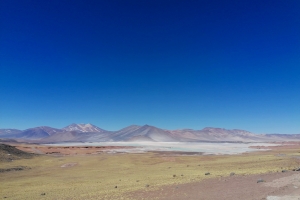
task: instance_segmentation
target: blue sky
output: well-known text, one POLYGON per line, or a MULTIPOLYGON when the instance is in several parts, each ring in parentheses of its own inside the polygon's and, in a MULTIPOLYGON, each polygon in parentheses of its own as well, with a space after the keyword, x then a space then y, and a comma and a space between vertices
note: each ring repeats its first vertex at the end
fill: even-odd
POLYGON ((15 128, 22 129, 44 125, 60 128, 72 123, 91 123, 108 130, 116 130, 132 124, 150 124, 161 128, 170 129, 186 128, 201 129, 208 126, 233 129, 238 128, 257 133, 300 133, 300 0, 279 1, 275 0, 228 0, 204 0, 200 1, 154 0, 149 1, 131 0, 117 0, 104 1, 98 0, 81 1, 61 0, 45 1, 29 0, 1 0, 0 73, 0 128, 15 128))

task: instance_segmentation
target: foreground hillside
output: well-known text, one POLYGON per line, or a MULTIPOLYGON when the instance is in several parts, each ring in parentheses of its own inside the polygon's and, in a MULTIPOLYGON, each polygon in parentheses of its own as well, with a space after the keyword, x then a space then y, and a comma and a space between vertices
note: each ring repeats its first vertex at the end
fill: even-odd
POLYGON ((30 153, 20 150, 13 146, 4 144, 0 144, 0 162, 11 162, 15 160, 22 159, 28 159, 33 157, 34 155, 35 154, 30 153))
MULTIPOLYGON (((17 166, 27 166, 28 170, 8 172, 1 173, 0 180, 0 197, 11 199, 62 199, 155 199, 177 199, 195 199, 199 199, 199 191, 206 192, 197 188, 203 186, 204 181, 214 181, 219 186, 214 190, 218 194, 216 198, 212 196, 204 199, 217 199, 227 190, 226 199, 233 199, 228 192, 227 181, 232 182, 243 180, 248 180, 241 185, 235 184, 237 188, 230 188, 235 190, 232 194, 238 195, 247 190, 249 194, 242 199, 264 199, 273 192, 277 195, 283 194, 287 184, 276 187, 268 187, 263 184, 270 183, 277 178, 292 176, 295 179, 300 180, 297 176, 300 172, 295 171, 300 165, 299 144, 288 148, 274 147, 273 151, 250 153, 235 155, 180 155, 169 152, 137 154, 116 154, 102 153, 95 155, 76 155, 68 156, 61 154, 51 155, 43 155, 29 159, 16 160, 12 162, 1 162, 1 168, 11 168, 17 166), (261 188, 259 194, 254 191, 257 187, 261 188), (262 183, 258 182, 260 178, 264 179, 262 183), (188 196, 193 194, 196 196, 188 196)), ((292 190, 294 186, 291 182, 288 189, 292 190)), ((208 185, 214 185, 214 182, 209 182, 208 185)), ((35 147, 30 146, 30 150, 35 147)))

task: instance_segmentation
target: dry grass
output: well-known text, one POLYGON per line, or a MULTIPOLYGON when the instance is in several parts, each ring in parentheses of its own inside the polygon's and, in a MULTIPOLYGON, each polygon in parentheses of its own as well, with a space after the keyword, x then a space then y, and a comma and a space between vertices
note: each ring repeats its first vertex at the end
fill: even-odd
POLYGON ((286 156, 277 156, 278 152, 264 152, 238 155, 214 156, 183 156, 165 157, 164 155, 151 153, 141 154, 105 154, 82 156, 64 156, 60 157, 48 156, 41 156, 30 159, 16 160, 9 163, 0 162, 1 168, 8 168, 16 166, 27 166, 32 169, 29 170, 1 173, 0 180, 0 198, 7 197, 11 199, 120 199, 126 199, 126 192, 134 191, 139 189, 154 190, 163 185, 191 182, 214 177, 229 176, 230 172, 234 172, 238 175, 253 174, 279 171, 283 169, 291 169, 297 165, 296 160, 289 155, 295 155, 300 156, 300 153, 293 150, 285 151, 286 156), (63 164, 72 163, 69 167, 61 167, 63 164), (205 172, 210 172, 211 175, 205 177, 205 172), (41 196, 42 192, 46 194, 41 196))

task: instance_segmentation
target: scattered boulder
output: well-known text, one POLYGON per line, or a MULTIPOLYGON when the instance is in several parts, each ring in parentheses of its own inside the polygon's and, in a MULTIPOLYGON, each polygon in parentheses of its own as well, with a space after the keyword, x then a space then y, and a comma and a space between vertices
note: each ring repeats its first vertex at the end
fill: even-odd
POLYGON ((118 186, 115 186, 116 189, 118 186))
POLYGON ((282 173, 288 172, 288 170, 282 170, 282 173))
POLYGON ((258 183, 264 182, 266 181, 262 179, 258 179, 257 182, 258 183))
POLYGON ((293 169, 293 171, 300 171, 300 167, 298 168, 293 169))
POLYGON ((73 167, 77 165, 77 163, 67 163, 60 166, 63 168, 73 167))
POLYGON ((206 173, 204 174, 206 175, 210 175, 210 173, 208 172, 206 173))
POLYGON ((230 176, 234 176, 235 174, 236 173, 232 172, 231 171, 230 176))
POLYGON ((41 193, 42 196, 46 195, 46 193, 41 193))
POLYGON ((173 177, 176 177, 176 175, 173 175, 173 177))
POLYGON ((151 185, 147 184, 146 183, 145 187, 149 187, 151 185))
POLYGON ((1 169, 0 167, 0 173, 14 171, 18 171, 30 169, 32 168, 25 166, 16 166, 18 167, 7 168, 1 169))

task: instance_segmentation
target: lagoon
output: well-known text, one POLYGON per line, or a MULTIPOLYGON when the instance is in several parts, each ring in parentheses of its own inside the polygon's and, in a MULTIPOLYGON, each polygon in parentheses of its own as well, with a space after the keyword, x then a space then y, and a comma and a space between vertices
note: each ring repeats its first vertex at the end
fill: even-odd
POLYGON ((158 151, 191 152, 207 154, 238 154, 247 152, 260 151, 268 150, 269 149, 264 149, 250 148, 253 146, 278 146, 278 144, 264 143, 220 143, 198 142, 97 142, 81 143, 75 142, 77 143, 71 143, 70 142, 66 143, 45 144, 51 146, 108 146, 113 146, 134 147, 132 148, 124 148, 109 150, 106 151, 109 153, 122 153, 120 152, 129 153, 142 153, 152 151, 158 151))

